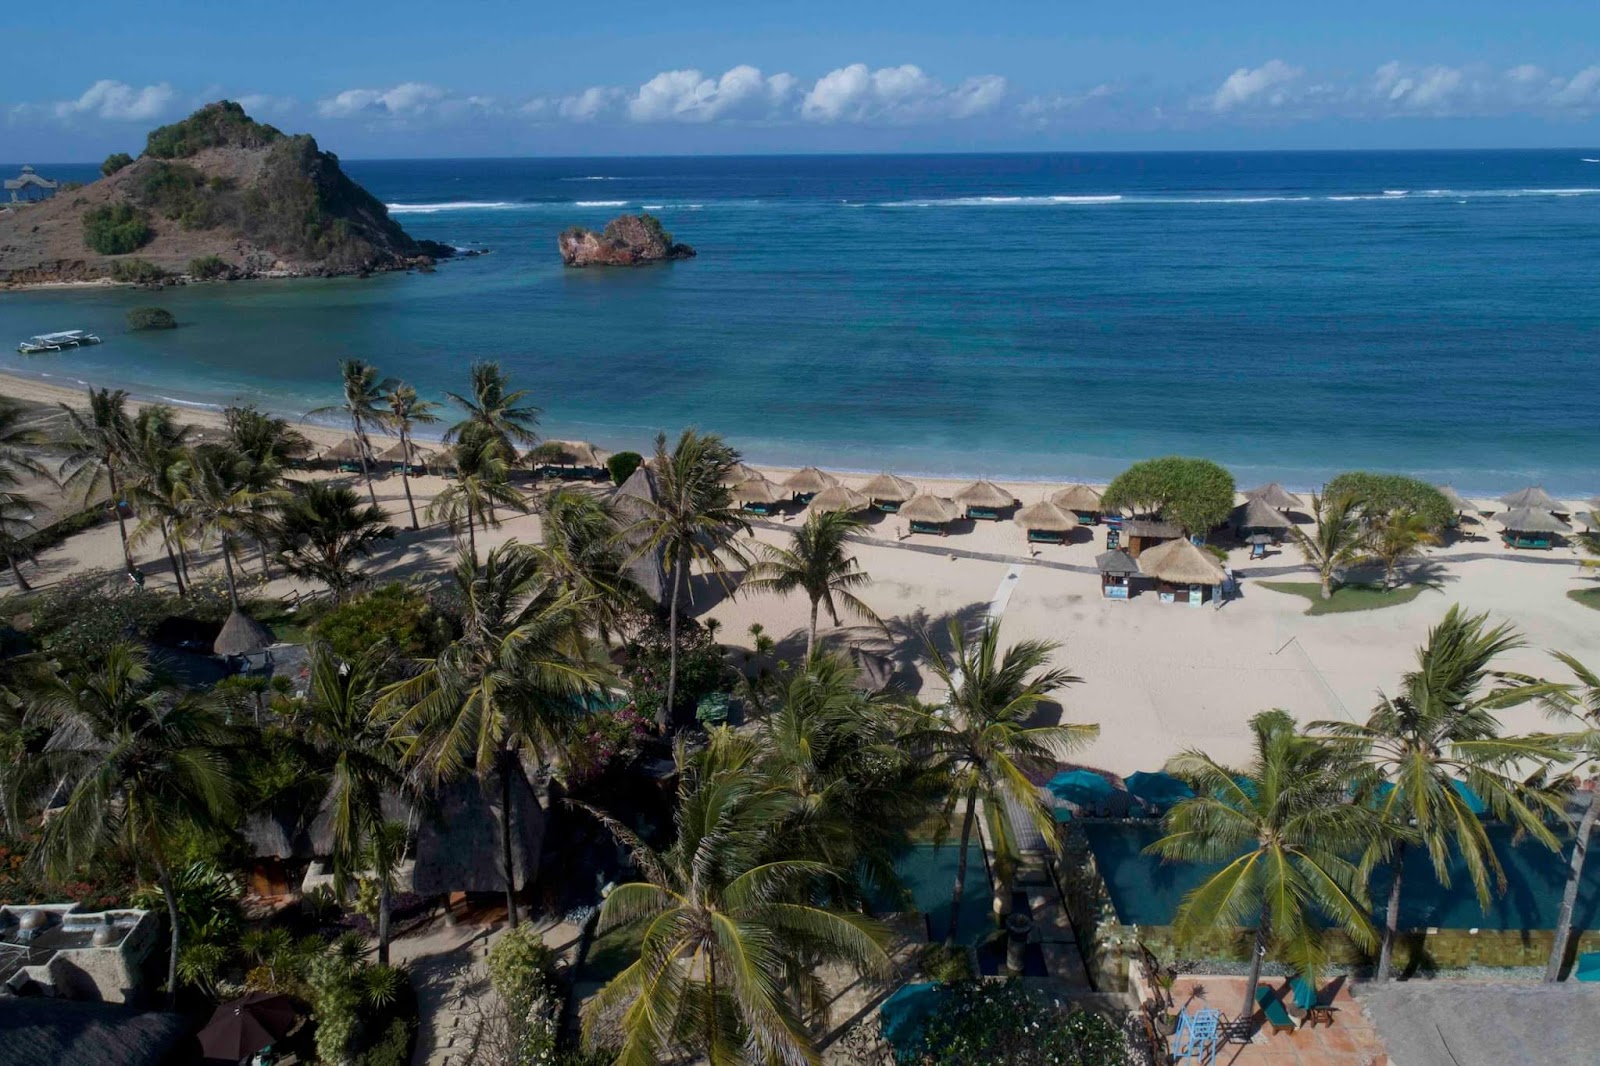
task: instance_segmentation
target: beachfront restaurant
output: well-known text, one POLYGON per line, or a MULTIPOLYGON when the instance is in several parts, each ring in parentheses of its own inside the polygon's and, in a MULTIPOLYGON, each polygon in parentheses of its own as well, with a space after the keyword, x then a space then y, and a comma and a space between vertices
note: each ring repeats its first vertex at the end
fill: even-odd
POLYGON ((1064 544, 1071 533, 1079 524, 1075 516, 1046 499, 1022 508, 1015 516, 1015 523, 1026 531, 1027 542, 1032 543, 1064 544))
POLYGON ((1141 574, 1154 580, 1159 600, 1164 603, 1184 603, 1196 607, 1214 599, 1228 576, 1213 556, 1187 539, 1181 537, 1147 549, 1138 556, 1137 563, 1141 574))
POLYGON ((1139 563, 1122 550, 1112 549, 1096 556, 1096 565, 1100 574, 1103 598, 1123 600, 1129 600, 1133 594, 1132 579, 1141 573, 1139 563))

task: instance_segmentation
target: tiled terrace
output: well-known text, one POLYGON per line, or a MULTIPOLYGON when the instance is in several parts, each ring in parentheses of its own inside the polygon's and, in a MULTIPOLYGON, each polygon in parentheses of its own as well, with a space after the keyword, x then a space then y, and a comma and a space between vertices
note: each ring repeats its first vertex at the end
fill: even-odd
MULTIPOLYGON (((1384 1045, 1360 1005, 1342 985, 1334 995, 1323 1000, 1333 1004, 1333 1025, 1310 1028, 1302 1024, 1293 1032, 1276 1032, 1263 1023, 1258 1008, 1251 1043, 1229 1043, 1219 1048, 1215 1060, 1217 1066, 1388 1066, 1384 1045)), ((1194 1012, 1208 1007, 1219 1011, 1229 1020, 1236 1018, 1245 995, 1246 981, 1241 977, 1184 977, 1177 979, 1171 993, 1178 1010, 1194 1012)), ((1285 979, 1275 977, 1262 982, 1281 998, 1285 995, 1285 979)))

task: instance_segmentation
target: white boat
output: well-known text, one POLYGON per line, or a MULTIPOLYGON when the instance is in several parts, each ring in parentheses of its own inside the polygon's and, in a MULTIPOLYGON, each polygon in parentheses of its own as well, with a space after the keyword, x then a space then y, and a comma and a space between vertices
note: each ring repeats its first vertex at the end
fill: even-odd
POLYGON ((46 352, 60 351, 69 347, 101 343, 100 337, 82 330, 69 330, 34 336, 20 343, 17 349, 22 354, 36 354, 46 352))

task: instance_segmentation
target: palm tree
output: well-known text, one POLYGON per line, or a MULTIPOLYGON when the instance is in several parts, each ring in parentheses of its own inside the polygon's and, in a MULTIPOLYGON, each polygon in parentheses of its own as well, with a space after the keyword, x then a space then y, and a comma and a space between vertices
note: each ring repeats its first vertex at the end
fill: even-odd
MULTIPOLYGON (((1452 848, 1461 855, 1483 907, 1489 904, 1491 876, 1503 892, 1504 874, 1482 821, 1455 783, 1462 781, 1487 804, 1494 816, 1554 849, 1559 845, 1545 819, 1562 817, 1561 791, 1538 777, 1523 780, 1514 775, 1520 765, 1547 764, 1562 757, 1559 745, 1551 737, 1505 737, 1495 711, 1553 694, 1558 687, 1521 678, 1486 689, 1495 659, 1524 643, 1508 624, 1488 629, 1486 614, 1469 616, 1453 605, 1417 653, 1417 668, 1403 676, 1398 696, 1383 696, 1365 723, 1317 722, 1312 725, 1364 766, 1376 807, 1387 823, 1413 826, 1415 842, 1426 850, 1437 880, 1448 888, 1452 848)), ((1389 978, 1398 927, 1405 859, 1412 841, 1404 837, 1383 844, 1369 859, 1386 856, 1392 875, 1378 970, 1379 980, 1389 978)))
POLYGON ((1347 750, 1299 732, 1293 719, 1284 711, 1272 709, 1250 719, 1255 752, 1249 768, 1230 769, 1200 751, 1189 750, 1169 760, 1166 770, 1188 783, 1196 795, 1173 806, 1164 819, 1165 835, 1146 850, 1167 860, 1218 865, 1222 868, 1185 896, 1174 922, 1182 937, 1213 927, 1255 929, 1250 974, 1239 1018, 1248 1018, 1256 1011, 1255 996, 1263 960, 1270 953, 1288 962, 1314 982, 1327 957, 1322 942, 1324 919, 1343 930, 1357 946, 1369 951, 1376 943, 1362 867, 1346 856, 1373 846, 1387 835, 1384 821, 1370 805, 1346 802, 1346 792, 1354 764, 1347 750))
POLYGON ((671 588, 668 606, 669 636, 669 672, 665 698, 657 725, 664 730, 670 725, 675 708, 681 597, 692 565, 698 562, 730 590, 727 560, 745 561, 734 537, 740 532, 749 533, 749 524, 734 507, 730 491, 724 484, 738 461, 738 453, 716 435, 685 429, 669 453, 665 434, 658 434, 653 462, 657 498, 636 500, 642 515, 623 535, 635 548, 635 557, 660 554, 671 588))
POLYGON ((353 489, 313 480, 288 498, 279 510, 276 523, 276 535, 280 561, 291 574, 324 582, 332 592, 336 603, 342 602, 349 588, 364 576, 354 568, 358 560, 368 557, 379 542, 393 538, 395 532, 380 507, 359 504, 359 496, 353 489))
POLYGON ((281 488, 262 488, 258 481, 259 468, 246 457, 222 446, 203 446, 196 449, 187 484, 187 498, 184 505, 190 521, 204 539, 215 538, 220 547, 231 607, 238 611, 239 603, 233 559, 239 537, 260 528, 264 516, 270 514, 287 496, 281 488))
POLYGON ((176 551, 180 543, 178 531, 166 503, 172 498, 174 486, 187 470, 188 455, 185 443, 192 427, 175 422, 173 410, 163 405, 151 405, 140 410, 129 424, 126 485, 130 497, 137 502, 141 519, 129 541, 136 544, 153 534, 158 535, 171 567, 180 597, 187 594, 185 579, 176 551))
POLYGON ((307 413, 307 418, 326 413, 343 412, 350 418, 363 476, 369 491, 369 503, 377 507, 371 464, 371 446, 368 429, 385 427, 389 418, 384 397, 394 385, 390 379, 380 379, 378 368, 358 358, 340 361, 343 399, 341 403, 317 408, 307 413))
POLYGON ((63 462, 60 475, 63 487, 80 493, 85 503, 103 488, 108 489, 117 518, 125 565, 130 572, 134 569, 123 510, 122 477, 129 455, 130 422, 126 409, 126 391, 89 388, 87 407, 78 409, 65 404, 60 405, 67 417, 68 431, 66 440, 67 456, 63 462))
POLYGON ((1392 590, 1396 585, 1396 569, 1401 562, 1420 553, 1423 546, 1439 544, 1440 538, 1423 516, 1412 510, 1403 508, 1375 518, 1370 522, 1369 549, 1372 557, 1383 564, 1385 569, 1384 585, 1392 590))
POLYGON ((415 426, 438 423, 440 419, 437 413, 438 404, 420 398, 414 387, 403 382, 392 381, 384 397, 388 411, 388 424, 398 433, 403 459, 401 466, 402 482, 411 519, 411 530, 419 529, 417 513, 409 484, 412 450, 412 433, 415 426))
POLYGON ((384 815, 384 796, 404 792, 407 782, 401 768, 401 747, 388 732, 387 723, 374 713, 388 650, 380 645, 371 647, 353 661, 342 661, 327 645, 317 644, 312 650, 308 696, 302 722, 303 736, 327 774, 326 806, 331 813, 332 846, 330 860, 336 894, 344 897, 352 877, 367 869, 375 872, 378 885, 378 962, 388 966, 393 870, 404 847, 404 838, 397 843, 384 815))
POLYGON ((22 405, 0 398, 0 490, 13 488, 20 484, 24 474, 40 477, 48 477, 43 465, 34 457, 33 450, 47 442, 47 435, 22 405))
POLYGON ((500 506, 526 512, 527 503, 509 482, 509 461, 491 439, 473 431, 460 439, 453 449, 457 475, 430 503, 425 513, 430 522, 440 519, 446 521, 454 532, 465 526, 470 557, 477 561, 476 526, 481 523, 485 531, 500 524, 495 511, 500 506))
POLYGON ((98 662, 77 675, 49 677, 30 695, 29 718, 51 732, 42 749, 20 764, 0 766, 0 774, 15 778, 4 791, 8 798, 27 797, 35 802, 31 810, 7 812, 15 819, 32 815, 63 787, 67 797, 46 822, 36 853, 50 876, 61 877, 115 849, 154 869, 167 905, 170 927, 168 1003, 175 999, 181 928, 172 874, 186 826, 198 825, 220 828, 228 825, 238 784, 234 764, 222 750, 229 737, 220 717, 205 697, 171 688, 153 671, 143 650, 119 643, 108 648, 98 662))
POLYGON ((530 446, 538 440, 535 431, 541 411, 526 402, 528 390, 508 390, 509 379, 497 362, 474 362, 470 369, 471 396, 446 392, 447 397, 463 410, 464 417, 446 433, 446 440, 459 440, 470 434, 479 434, 492 443, 508 464, 515 464, 519 446, 530 446))
POLYGON ((1023 641, 1001 651, 998 620, 989 619, 970 635, 953 618, 947 630, 951 650, 948 654, 924 633, 925 663, 949 693, 945 705, 924 715, 922 723, 905 739, 909 749, 931 751, 949 781, 944 816, 948 826, 957 808, 964 804, 957 871, 945 946, 955 946, 960 903, 964 892, 969 842, 979 802, 1002 808, 1008 802, 1025 811, 1048 843, 1057 844, 1053 816, 1026 772, 1064 759, 1099 735, 1096 724, 1029 725, 1051 693, 1082 680, 1067 670, 1048 666, 1060 643, 1040 640, 1023 641))
POLYGON ((559 587, 589 604, 588 613, 603 644, 609 644, 610 634, 622 625, 627 612, 648 602, 643 592, 627 571, 625 556, 618 543, 619 524, 608 498, 561 487, 547 494, 541 502, 542 542, 536 548, 543 569, 559 587))
POLYGON ((35 501, 19 493, 0 491, 0 556, 4 557, 19 591, 26 592, 33 590, 20 569, 21 560, 37 561, 28 539, 37 529, 32 521, 38 505, 35 501))
POLYGON ((287 467, 293 460, 306 454, 312 448, 309 439, 292 427, 286 419, 269 415, 250 405, 227 408, 224 413, 228 432, 228 441, 237 452, 248 457, 258 466, 271 468, 275 473, 287 467))
POLYGON ((512 848, 513 774, 520 773, 519 752, 529 752, 545 766, 563 741, 566 726, 582 710, 582 697, 597 688, 609 673, 590 653, 584 630, 586 604, 568 594, 554 592, 535 555, 515 542, 492 549, 481 567, 464 556, 454 573, 462 611, 462 636, 436 658, 420 660, 416 674, 389 687, 382 698, 382 710, 393 719, 392 732, 405 741, 408 760, 436 780, 452 780, 471 770, 482 780, 497 774, 501 789, 500 830, 508 912, 513 928, 518 921, 512 848))
POLYGON ((745 585, 750 591, 768 591, 781 594, 802 590, 811 604, 806 651, 808 658, 816 646, 819 608, 825 606, 834 627, 839 625, 839 605, 881 628, 884 622, 854 592, 870 583, 870 578, 846 548, 847 537, 862 526, 862 522, 845 511, 812 513, 803 525, 793 531, 791 546, 786 548, 762 544, 763 558, 752 568, 745 585))
POLYGON ((1342 572, 1360 559, 1366 540, 1361 524, 1359 499, 1353 494, 1346 493, 1332 498, 1312 497, 1312 510, 1316 518, 1316 525, 1310 534, 1296 526, 1290 528, 1308 564, 1318 571, 1322 598, 1331 599, 1336 581, 1342 572))
MULTIPOLYGON (((1577 683, 1549 694, 1545 700, 1546 706, 1562 719, 1570 722, 1578 728, 1560 737, 1563 747, 1592 769, 1595 757, 1600 754, 1600 675, 1569 654, 1555 652, 1555 657, 1571 671, 1577 683)), ((1545 975, 1546 982, 1558 982, 1566 956, 1575 905, 1595 821, 1600 812, 1600 788, 1590 787, 1583 802, 1583 812, 1576 830, 1569 859, 1569 870, 1555 929, 1555 938, 1545 975)))
POLYGON ((616 1066, 646 1066, 688 1055, 718 1066, 749 1062, 818 1063, 799 1003, 816 984, 813 971, 819 962, 840 962, 866 973, 883 973, 888 965, 882 929, 866 918, 813 905, 811 895, 819 882, 838 877, 838 871, 814 860, 770 858, 792 799, 751 771, 748 743, 718 729, 707 752, 691 762, 681 750, 676 842, 659 856, 635 836, 601 816, 630 851, 643 879, 613 887, 600 908, 600 932, 636 923, 644 932, 637 959, 608 983, 582 1010, 586 1039, 593 1043, 620 1014, 621 1044, 616 1066))

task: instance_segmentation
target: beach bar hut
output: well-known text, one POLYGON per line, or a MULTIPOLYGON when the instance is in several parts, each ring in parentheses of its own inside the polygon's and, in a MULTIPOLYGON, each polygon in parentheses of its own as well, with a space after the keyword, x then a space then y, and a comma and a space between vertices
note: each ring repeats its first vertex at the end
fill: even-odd
POLYGON ((1570 526, 1546 509, 1522 505, 1495 517, 1503 528, 1502 541, 1506 547, 1516 549, 1530 548, 1547 550, 1553 547, 1555 535, 1570 531, 1570 526))
POLYGON ((1131 557, 1138 559, 1142 552, 1169 541, 1182 537, 1182 529, 1175 524, 1158 519, 1136 518, 1125 520, 1122 524, 1122 534, 1126 550, 1131 557))
POLYGON ((1280 511, 1304 506, 1304 501, 1298 496, 1287 491, 1280 483, 1271 482, 1243 492, 1247 502, 1259 500, 1268 507, 1280 511))
POLYGON ((1199 606, 1214 596, 1226 579, 1226 574, 1214 557, 1185 538, 1178 538, 1148 549, 1139 556, 1138 563, 1141 573, 1157 581, 1159 597, 1162 602, 1176 602, 1199 606))
POLYGON ((967 519, 997 521, 1002 517, 1001 512, 1015 507, 1018 502, 1012 494, 989 481, 980 479, 966 486, 954 494, 953 500, 964 508, 967 519))
POLYGON ((605 464, 607 453, 587 441, 563 440, 546 440, 528 452, 527 458, 536 476, 566 480, 600 480, 610 477, 605 464))
POLYGON ((782 486, 791 493, 796 501, 803 504, 808 502, 818 493, 825 489, 838 485, 837 479, 813 466, 808 466, 794 473, 783 481, 782 486))
POLYGON ((1027 540, 1031 543, 1064 544, 1069 534, 1078 526, 1078 520, 1074 515, 1047 499, 1023 507, 1016 515, 1014 521, 1026 531, 1027 540))
POLYGON ((360 441, 354 437, 346 437, 335 445, 323 452, 320 458, 323 462, 335 463, 339 471, 349 473, 361 473, 361 463, 364 449, 360 441))
POLYGON ((773 514, 777 504, 788 498, 787 494, 776 485, 764 478, 759 476, 735 485, 732 490, 733 499, 745 512, 764 516, 773 514))
POLYGON ((1291 527, 1290 521, 1262 498, 1256 497, 1233 509, 1229 521, 1237 536, 1243 539, 1255 534, 1266 534, 1278 542, 1291 527))
POLYGON ((1098 554, 1096 558, 1096 566, 1100 573, 1103 598, 1126 600, 1131 597, 1131 579, 1141 573, 1139 565, 1126 551, 1115 549, 1098 554))
POLYGON ((857 513, 870 509, 871 501, 862 493, 843 485, 836 484, 825 488, 809 498, 809 505, 812 510, 820 512, 841 511, 848 513, 857 513))
POLYGON ((910 533, 924 533, 947 536, 949 524, 961 517, 961 510, 953 500, 929 494, 918 494, 902 505, 897 513, 908 521, 910 533))
POLYGON ((1080 525, 1093 525, 1098 523, 1103 510, 1100 493, 1088 485, 1082 484, 1073 484, 1057 492, 1050 497, 1050 502, 1063 510, 1073 513, 1080 525))
POLYGON ((910 482, 891 473, 885 472, 870 479, 860 487, 860 491, 867 496, 872 505, 884 513, 897 513, 902 505, 917 494, 917 486, 910 482))

